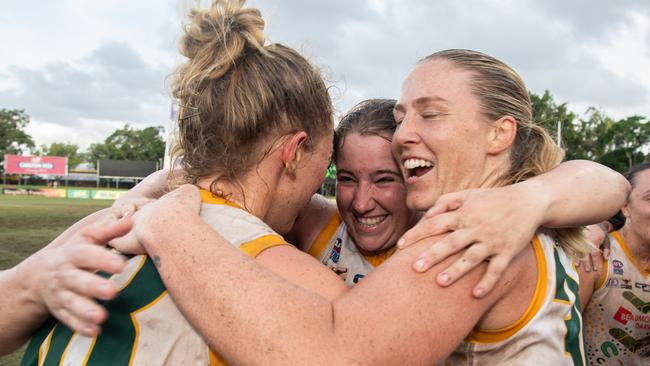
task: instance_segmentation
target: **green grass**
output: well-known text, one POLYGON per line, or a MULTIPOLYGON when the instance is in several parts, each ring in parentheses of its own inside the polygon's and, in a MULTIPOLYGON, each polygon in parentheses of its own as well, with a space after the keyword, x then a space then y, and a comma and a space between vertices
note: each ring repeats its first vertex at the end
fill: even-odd
MULTIPOLYGON (((111 205, 113 201, 107 200, 52 198, 29 196, 18 196, 0 195, 0 270, 10 268, 48 243, 75 222, 93 212, 111 205)), ((19 350, 13 354, 0 358, 0 366, 10 366, 19 365, 23 350, 19 350)))

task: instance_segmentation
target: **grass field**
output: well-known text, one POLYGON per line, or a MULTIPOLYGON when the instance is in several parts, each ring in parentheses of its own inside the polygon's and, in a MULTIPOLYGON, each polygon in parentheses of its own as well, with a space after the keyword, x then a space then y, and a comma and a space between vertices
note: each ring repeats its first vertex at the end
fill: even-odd
MULTIPOLYGON (((111 205, 113 201, 103 200, 95 200, 39 197, 29 196, 16 196, 0 195, 0 270, 10 268, 32 253, 43 247, 73 223, 88 214, 111 205)), ((11 366, 18 365, 22 354, 22 350, 0 359, 0 366, 11 366)))

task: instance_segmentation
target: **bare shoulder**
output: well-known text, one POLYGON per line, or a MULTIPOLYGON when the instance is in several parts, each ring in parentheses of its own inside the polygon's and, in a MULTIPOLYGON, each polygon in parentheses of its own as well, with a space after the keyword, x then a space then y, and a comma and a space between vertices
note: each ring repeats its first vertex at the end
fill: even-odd
POLYGON ((298 247, 303 251, 308 251, 313 242, 318 235, 337 211, 336 204, 334 201, 330 200, 319 194, 314 194, 307 206, 300 212, 290 232, 286 236, 287 240, 298 247))
POLYGON ((347 291, 348 289, 344 282, 332 271, 314 258, 290 245, 281 245, 268 248, 257 255, 256 260, 261 264, 290 282, 310 291, 320 295, 329 300, 334 300, 347 291))

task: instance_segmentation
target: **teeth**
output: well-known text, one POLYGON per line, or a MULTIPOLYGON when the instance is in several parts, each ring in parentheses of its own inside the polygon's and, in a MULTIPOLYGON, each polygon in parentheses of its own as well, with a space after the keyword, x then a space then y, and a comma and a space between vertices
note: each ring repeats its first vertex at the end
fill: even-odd
POLYGON ((361 224, 365 226, 370 227, 374 226, 382 222, 386 219, 387 215, 383 215, 385 216, 371 217, 357 217, 357 221, 361 224))
POLYGON ((405 168, 411 170, 409 169, 414 169, 420 167, 433 167, 433 163, 429 161, 421 159, 408 159, 403 162, 405 168))

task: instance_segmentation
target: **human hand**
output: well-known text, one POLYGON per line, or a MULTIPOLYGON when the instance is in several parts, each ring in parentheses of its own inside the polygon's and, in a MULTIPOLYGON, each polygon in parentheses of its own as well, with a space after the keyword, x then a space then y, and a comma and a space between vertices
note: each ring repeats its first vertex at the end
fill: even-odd
POLYGON ((582 267, 585 272, 598 271, 603 261, 609 259, 610 249, 610 242, 608 234, 612 225, 607 222, 602 222, 600 223, 586 226, 584 232, 586 237, 597 250, 591 252, 581 258, 576 258, 575 263, 576 267, 582 267))
POLYGON ((514 257, 529 245, 544 216, 544 202, 542 196, 536 196, 534 190, 521 186, 511 185, 507 187, 474 189, 442 195, 414 228, 406 232, 398 242, 400 249, 421 241, 431 242, 430 247, 417 258, 413 266, 416 271, 423 272, 455 253, 467 248, 461 257, 437 276, 437 282, 442 286, 448 286, 485 260, 489 261, 487 271, 473 290, 474 297, 482 297, 492 290, 514 257), (435 237, 445 233, 450 234, 439 240, 435 237))
POLYGON ((124 234, 131 228, 131 220, 127 218, 107 225, 104 221, 88 226, 80 230, 60 246, 43 249, 21 263, 21 271, 33 289, 34 301, 42 303, 48 312, 75 331, 86 336, 95 336, 101 331, 99 326, 107 317, 107 311, 92 299, 109 300, 117 296, 118 290, 113 282, 94 273, 96 270, 112 274, 121 272, 125 264, 124 258, 102 246, 111 239, 124 234))
POLYGON ((114 216, 119 219, 119 218, 131 216, 136 212, 146 205, 155 200, 150 198, 134 195, 130 195, 124 194, 115 201, 111 207, 111 211, 114 216))

